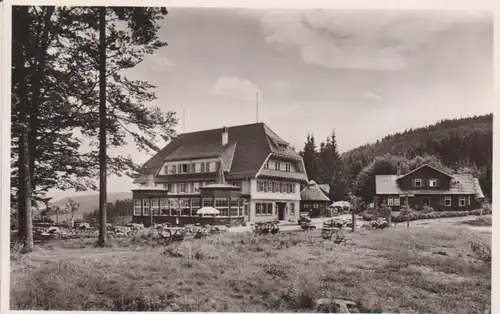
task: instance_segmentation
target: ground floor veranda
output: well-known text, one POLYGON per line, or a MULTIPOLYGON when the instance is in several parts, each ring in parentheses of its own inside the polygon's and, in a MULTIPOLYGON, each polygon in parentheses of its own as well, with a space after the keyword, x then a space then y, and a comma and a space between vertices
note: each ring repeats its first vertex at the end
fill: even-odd
POLYGON ((407 204, 410 208, 417 209, 421 209, 427 206, 431 207, 435 210, 445 211, 454 210, 468 210, 479 209, 481 206, 481 200, 476 199, 474 195, 464 194, 396 194, 392 195, 378 195, 373 202, 380 207, 385 204, 395 210, 399 210, 403 205, 407 204))
POLYGON ((299 211, 299 200, 291 200, 253 199, 248 195, 230 195, 224 196, 220 195, 207 197, 199 195, 166 195, 159 193, 135 193, 133 200, 133 221, 137 223, 143 223, 147 224, 156 223, 169 223, 182 225, 191 224, 222 224, 220 225, 240 224, 244 222, 267 221, 277 220, 282 221, 297 220, 299 211), (213 216, 203 216, 196 214, 201 207, 213 207, 219 210, 220 214, 213 216))

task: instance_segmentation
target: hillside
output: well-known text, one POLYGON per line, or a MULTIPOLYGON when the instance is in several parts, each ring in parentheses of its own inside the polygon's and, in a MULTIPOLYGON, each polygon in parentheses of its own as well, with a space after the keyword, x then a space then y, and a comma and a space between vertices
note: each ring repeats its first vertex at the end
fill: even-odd
POLYGON ((359 173, 365 167, 376 157, 388 154, 398 156, 403 156, 410 159, 417 156, 430 155, 437 156, 443 164, 453 169, 459 168, 465 165, 471 166, 475 165, 481 175, 480 180, 483 188, 488 196, 491 196, 491 180, 493 137, 493 114, 463 118, 443 120, 433 125, 415 129, 408 129, 401 133, 389 135, 374 143, 365 145, 346 152, 342 156, 344 167, 344 180, 352 184, 359 173))
MULTIPOLYGON (((76 202, 80 204, 79 210, 75 215, 75 217, 83 217, 84 214, 88 214, 92 212, 99 207, 99 193, 89 195, 73 196, 75 197, 69 196, 54 202, 54 204, 63 207, 68 203, 69 198, 76 202)), ((132 198, 132 192, 121 192, 119 193, 109 193, 107 197, 107 202, 114 203, 118 200, 123 200, 132 198)), ((68 214, 59 215, 59 220, 61 221, 66 219, 72 216, 68 214)))

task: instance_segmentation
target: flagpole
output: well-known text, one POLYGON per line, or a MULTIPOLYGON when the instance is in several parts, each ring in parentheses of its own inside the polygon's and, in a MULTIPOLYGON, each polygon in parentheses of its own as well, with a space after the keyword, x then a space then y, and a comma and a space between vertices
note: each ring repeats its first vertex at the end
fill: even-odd
POLYGON ((256 94, 256 121, 258 124, 259 120, 259 101, 258 97, 259 95, 257 92, 256 94))

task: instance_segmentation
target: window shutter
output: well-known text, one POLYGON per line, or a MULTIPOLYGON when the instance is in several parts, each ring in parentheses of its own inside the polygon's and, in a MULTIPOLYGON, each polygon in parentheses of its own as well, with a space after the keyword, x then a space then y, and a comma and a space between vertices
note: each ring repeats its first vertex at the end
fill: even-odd
POLYGON ((177 169, 176 165, 171 165, 172 169, 172 174, 176 174, 177 173, 177 169))
POLYGON ((439 205, 442 206, 446 205, 445 204, 445 197, 441 197, 439 201, 439 205))
POLYGON ((205 163, 202 162, 201 165, 201 172, 205 172, 205 163))
POLYGON ((191 164, 187 164, 187 173, 190 173, 191 171, 191 164))
POLYGON ((182 165, 180 164, 178 165, 177 166, 178 170, 177 168, 178 171, 177 171, 179 174, 182 173, 182 165))

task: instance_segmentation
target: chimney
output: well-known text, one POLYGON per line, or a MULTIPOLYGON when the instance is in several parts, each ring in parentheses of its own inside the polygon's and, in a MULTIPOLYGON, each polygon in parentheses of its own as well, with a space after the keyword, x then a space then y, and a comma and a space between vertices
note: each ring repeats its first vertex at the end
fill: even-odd
POLYGON ((397 176, 401 176, 401 168, 399 165, 397 168, 397 176))
POLYGON ((228 129, 227 127, 223 127, 222 132, 222 145, 224 146, 228 144, 228 129))

